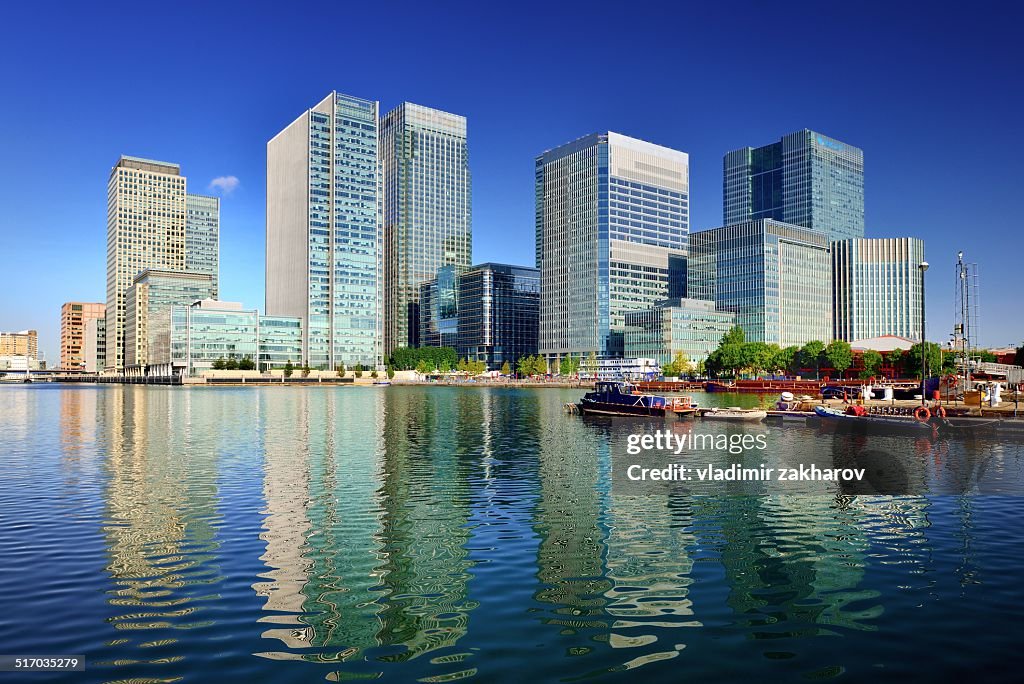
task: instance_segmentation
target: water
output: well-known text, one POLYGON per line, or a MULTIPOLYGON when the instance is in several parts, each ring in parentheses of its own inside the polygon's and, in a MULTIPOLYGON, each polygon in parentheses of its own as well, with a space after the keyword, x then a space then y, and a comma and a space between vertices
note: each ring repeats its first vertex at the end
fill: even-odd
MULTIPOLYGON (((370 678, 392 681, 597 681, 760 680, 764 681, 945 679, 985 673, 986 680, 1015 680, 1022 665, 1017 614, 1024 597, 1019 570, 1024 553, 1019 496, 799 496, 769 492, 755 496, 630 495, 610 485, 611 444, 619 433, 661 426, 631 419, 591 422, 561 410, 580 391, 446 388, 188 388, 36 385, 0 387, 0 652, 15 654, 84 654, 88 670, 63 677, 76 681, 341 681, 370 678)), ((956 470, 980 455, 992 455, 1002 478, 1019 478, 1024 449, 1014 444, 904 440, 932 474, 956 470)), ((827 439, 807 428, 770 428, 776 449, 820 449, 827 439)), ((701 402, 756 403, 756 398, 699 396, 701 402)), ((55 681, 61 676, 35 674, 30 681, 55 681)))

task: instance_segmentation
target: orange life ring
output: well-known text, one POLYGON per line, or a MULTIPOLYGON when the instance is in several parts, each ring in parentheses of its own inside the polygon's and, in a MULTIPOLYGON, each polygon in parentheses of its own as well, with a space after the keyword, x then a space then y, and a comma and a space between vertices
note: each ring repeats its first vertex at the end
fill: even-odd
POLYGON ((946 412, 944 408, 945 407, 939 406, 935 409, 935 415, 941 418, 945 419, 946 417, 946 412))
POLYGON ((948 384, 955 387, 959 384, 959 378, 954 375, 949 375, 946 379, 948 384))
POLYGON ((926 422, 931 418, 931 414, 928 408, 924 406, 919 406, 914 412, 914 417, 920 422, 926 422))

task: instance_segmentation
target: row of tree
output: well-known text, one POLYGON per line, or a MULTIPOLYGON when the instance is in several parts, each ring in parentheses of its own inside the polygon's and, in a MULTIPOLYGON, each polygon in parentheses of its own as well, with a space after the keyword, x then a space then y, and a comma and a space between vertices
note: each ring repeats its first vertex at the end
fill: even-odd
POLYGON ((212 363, 212 368, 216 370, 256 370, 256 365, 251 356, 247 355, 241 358, 231 357, 220 357, 212 363))
POLYGON ((411 370, 429 366, 429 372, 440 370, 446 366, 448 370, 456 367, 459 362, 456 350, 451 347, 421 347, 417 348, 399 347, 394 350, 389 361, 389 365, 397 370, 411 370))
MULTIPOLYGON (((742 328, 736 325, 724 336, 718 348, 711 353, 705 363, 707 374, 716 376, 727 374, 734 376, 742 375, 785 374, 797 375, 813 369, 819 379, 823 368, 841 377, 854 364, 854 355, 848 341, 834 340, 826 344, 818 339, 808 342, 802 346, 779 347, 779 345, 760 342, 747 342, 742 328)), ((863 366, 860 375, 864 379, 880 376, 886 366, 895 375, 905 374, 919 377, 922 364, 922 345, 917 344, 907 351, 893 350, 884 355, 870 349, 863 353, 861 359, 863 366)), ((943 354, 939 344, 928 342, 925 347, 929 373, 933 375, 952 372, 955 360, 951 354, 943 354)), ((672 375, 683 375, 675 359, 671 365, 672 375)))

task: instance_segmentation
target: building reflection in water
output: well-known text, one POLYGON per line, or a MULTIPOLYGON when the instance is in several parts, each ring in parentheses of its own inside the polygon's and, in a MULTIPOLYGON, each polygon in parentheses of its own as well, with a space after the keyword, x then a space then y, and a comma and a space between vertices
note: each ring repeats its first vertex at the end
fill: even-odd
MULTIPOLYGON (((106 509, 103 530, 110 560, 107 570, 114 584, 108 601, 115 610, 108 620, 126 635, 118 644, 122 655, 115 665, 161 661, 157 647, 176 642, 173 631, 205 626, 204 607, 220 598, 210 590, 221 578, 216 556, 218 546, 214 531, 218 520, 216 451, 187 430, 183 415, 197 421, 187 398, 177 397, 145 387, 127 386, 107 390, 99 427, 106 440, 106 509), (133 659, 123 657, 124 650, 138 647, 133 659)), ((217 436, 213 424, 198 427, 196 433, 217 436)))

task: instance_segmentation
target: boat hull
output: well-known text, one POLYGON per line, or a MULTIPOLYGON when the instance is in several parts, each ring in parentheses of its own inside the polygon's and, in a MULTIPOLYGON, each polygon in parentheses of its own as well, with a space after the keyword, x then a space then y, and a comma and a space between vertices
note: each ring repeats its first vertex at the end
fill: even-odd
POLYGON ((912 418, 903 418, 892 416, 860 416, 850 415, 821 407, 817 407, 814 412, 820 420, 821 427, 835 431, 847 432, 861 434, 896 434, 929 435, 935 432, 932 426, 912 418))
POLYGON ((584 399, 577 405, 581 414, 586 415, 653 416, 666 416, 666 408, 646 406, 641 404, 632 405, 604 402, 597 402, 584 399))

